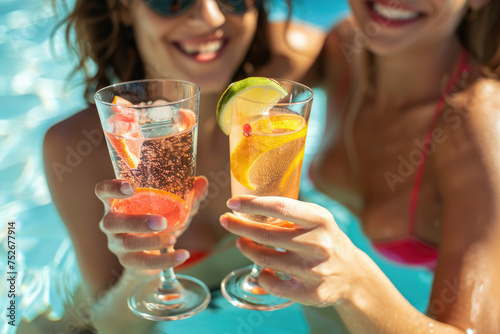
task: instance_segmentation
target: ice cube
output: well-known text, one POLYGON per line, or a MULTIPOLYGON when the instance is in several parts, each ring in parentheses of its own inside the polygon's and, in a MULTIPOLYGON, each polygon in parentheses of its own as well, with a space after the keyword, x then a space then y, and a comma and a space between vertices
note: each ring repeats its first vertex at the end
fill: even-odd
POLYGON ((172 120, 173 122, 173 118, 175 113, 173 107, 168 105, 168 102, 160 99, 161 100, 157 100, 150 105, 156 107, 154 108, 149 108, 148 110, 148 114, 151 121, 161 121, 172 120))

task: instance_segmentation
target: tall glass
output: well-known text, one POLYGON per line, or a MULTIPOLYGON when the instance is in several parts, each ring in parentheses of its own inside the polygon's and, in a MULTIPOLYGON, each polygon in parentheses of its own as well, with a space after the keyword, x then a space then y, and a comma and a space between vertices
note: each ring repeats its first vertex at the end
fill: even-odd
MULTIPOLYGON (((232 125, 230 133, 230 149, 231 183, 232 195, 281 196, 294 199, 298 198, 301 171, 309 117, 313 98, 313 91, 306 86, 295 82, 284 80, 276 80, 288 90, 288 95, 270 109, 265 102, 237 97, 233 103, 232 118, 232 125), (259 110, 264 111, 259 114, 259 110)), ((270 294, 258 284, 258 277, 263 268, 255 265, 231 272, 222 282, 221 287, 222 293, 226 299, 234 305, 242 308, 256 310, 272 310, 284 308, 293 303, 289 300, 277 297, 270 294)), ((255 215, 248 215, 235 212, 236 215, 255 221, 267 224, 278 225, 284 228, 291 227, 292 223, 271 217, 255 215)), ((277 273, 278 277, 288 280, 287 275, 277 273)))
MULTIPOLYGON (((167 228, 159 233, 169 233, 177 237, 187 228, 194 192, 198 114, 200 88, 190 82, 175 80, 143 80, 116 84, 100 90, 94 95, 116 177, 133 182, 137 190, 131 198, 114 200, 111 206, 111 211, 132 214, 162 214, 167 220, 167 228)), ((172 267, 162 270, 161 276, 145 280, 135 288, 128 300, 128 305, 133 312, 144 318, 152 320, 176 320, 190 317, 205 309, 210 300, 209 291, 204 283, 195 278, 183 275, 175 275, 172 267)), ((168 249, 163 249, 156 251, 161 254, 173 251, 173 246, 168 249)))

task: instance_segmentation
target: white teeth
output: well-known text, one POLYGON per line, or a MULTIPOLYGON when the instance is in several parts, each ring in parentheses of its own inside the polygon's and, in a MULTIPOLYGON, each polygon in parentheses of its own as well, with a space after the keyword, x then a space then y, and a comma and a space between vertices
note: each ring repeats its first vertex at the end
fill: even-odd
POLYGON ((416 12, 391 6, 384 5, 374 1, 373 6, 373 10, 379 15, 389 20, 407 20, 415 18, 418 16, 418 13, 416 12))
POLYGON ((211 54, 215 53, 219 51, 223 45, 223 44, 222 40, 218 40, 202 44, 193 44, 185 43, 181 44, 181 47, 184 52, 190 55, 195 54, 211 54))

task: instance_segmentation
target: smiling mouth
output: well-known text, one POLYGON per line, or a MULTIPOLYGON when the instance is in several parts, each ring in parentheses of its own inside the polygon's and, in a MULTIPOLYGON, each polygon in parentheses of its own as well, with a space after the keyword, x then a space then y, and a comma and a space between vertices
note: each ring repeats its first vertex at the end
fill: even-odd
POLYGON ((221 54, 227 43, 227 39, 218 39, 214 40, 199 42, 174 42, 174 44, 180 52, 198 61, 210 61, 215 59, 221 54))
POLYGON ((368 5, 371 15, 381 19, 387 22, 401 23, 413 21, 420 18, 424 16, 424 14, 414 10, 407 8, 395 3, 393 4, 389 2, 369 1, 368 5))

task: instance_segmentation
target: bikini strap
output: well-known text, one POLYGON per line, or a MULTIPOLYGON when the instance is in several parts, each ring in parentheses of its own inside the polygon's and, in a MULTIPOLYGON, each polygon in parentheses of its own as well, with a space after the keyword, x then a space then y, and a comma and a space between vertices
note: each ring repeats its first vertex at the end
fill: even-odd
POLYGON ((434 128, 442 113, 445 106, 445 96, 449 95, 464 72, 468 72, 470 68, 466 62, 467 58, 467 53, 465 49, 462 49, 458 67, 456 71, 448 82, 443 93, 438 100, 433 118, 426 134, 424 142, 419 159, 411 195, 409 213, 409 235, 415 235, 416 214, 420 189, 422 184, 425 164, 429 155, 430 148, 429 146, 432 141, 432 133, 434 128))

